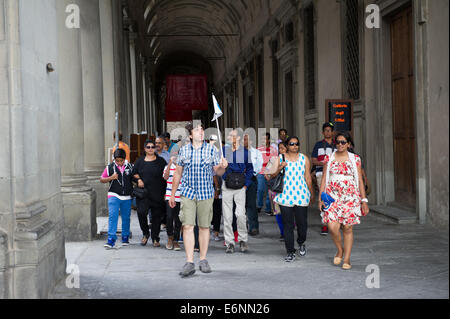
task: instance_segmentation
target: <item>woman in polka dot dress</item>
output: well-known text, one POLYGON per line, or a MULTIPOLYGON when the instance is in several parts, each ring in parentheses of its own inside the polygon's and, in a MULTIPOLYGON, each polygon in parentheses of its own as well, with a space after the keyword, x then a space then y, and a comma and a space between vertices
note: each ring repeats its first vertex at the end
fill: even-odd
POLYGON ((274 201, 279 204, 283 221, 285 245, 287 251, 286 262, 290 262, 295 260, 294 232, 294 220, 297 227, 297 232, 298 236, 297 241, 299 245, 299 256, 306 256, 306 248, 305 244, 307 232, 307 209, 310 204, 314 202, 314 195, 310 171, 310 162, 309 158, 299 152, 299 139, 294 136, 289 138, 286 142, 288 150, 285 156, 285 162, 281 157, 277 163, 279 163, 277 171, 271 176, 276 176, 284 167, 285 171, 283 192, 277 195, 274 201))

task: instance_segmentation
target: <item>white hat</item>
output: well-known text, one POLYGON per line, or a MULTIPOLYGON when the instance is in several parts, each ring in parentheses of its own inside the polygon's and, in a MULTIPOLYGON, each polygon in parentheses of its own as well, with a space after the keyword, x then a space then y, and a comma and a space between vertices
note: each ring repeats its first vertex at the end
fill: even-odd
POLYGON ((218 139, 217 135, 211 135, 210 137, 210 141, 211 140, 217 141, 218 139))

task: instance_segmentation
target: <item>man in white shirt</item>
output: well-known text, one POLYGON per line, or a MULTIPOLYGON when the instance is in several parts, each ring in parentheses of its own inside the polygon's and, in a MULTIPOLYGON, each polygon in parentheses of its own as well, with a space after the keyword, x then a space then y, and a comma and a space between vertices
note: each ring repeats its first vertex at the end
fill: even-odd
POLYGON ((250 136, 247 133, 244 137, 244 147, 248 150, 251 160, 253 167, 254 175, 252 179, 252 184, 247 188, 246 193, 246 210, 248 219, 249 229, 249 233, 251 236, 255 236, 259 234, 259 229, 258 216, 256 204, 257 196, 257 185, 258 187, 257 177, 258 173, 262 170, 263 162, 263 158, 261 152, 252 146, 253 142, 250 136))

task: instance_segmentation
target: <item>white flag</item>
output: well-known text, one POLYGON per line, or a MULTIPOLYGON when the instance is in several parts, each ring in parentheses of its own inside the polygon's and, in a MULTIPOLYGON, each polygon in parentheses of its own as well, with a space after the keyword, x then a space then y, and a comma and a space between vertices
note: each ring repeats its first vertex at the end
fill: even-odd
POLYGON ((214 110, 215 112, 212 121, 216 121, 217 119, 223 115, 223 112, 222 112, 218 103, 213 93, 212 98, 213 96, 214 110))

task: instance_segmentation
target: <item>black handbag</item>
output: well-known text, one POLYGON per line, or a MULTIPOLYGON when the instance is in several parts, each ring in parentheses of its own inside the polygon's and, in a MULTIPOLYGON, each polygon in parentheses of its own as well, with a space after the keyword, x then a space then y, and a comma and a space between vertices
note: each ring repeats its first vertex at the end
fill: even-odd
MULTIPOLYGON (((283 168, 281 172, 274 178, 270 179, 267 183, 268 187, 272 192, 277 193, 282 193, 283 191, 284 183, 284 179, 285 169, 283 168)), ((285 160, 284 155, 282 155, 283 161, 284 162, 285 160)))
POLYGON ((146 188, 144 188, 134 187, 132 194, 132 197, 134 197, 138 199, 143 199, 147 198, 148 192, 146 188))
POLYGON ((225 182, 226 187, 230 189, 240 189, 244 187, 245 185, 246 178, 244 173, 232 172, 228 174, 227 175, 225 182))

